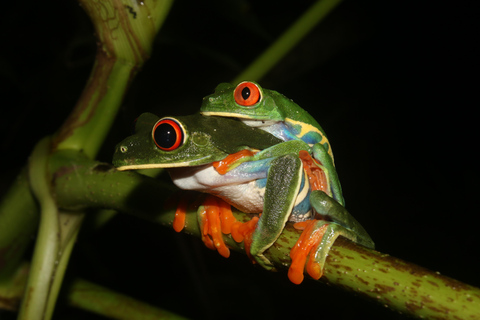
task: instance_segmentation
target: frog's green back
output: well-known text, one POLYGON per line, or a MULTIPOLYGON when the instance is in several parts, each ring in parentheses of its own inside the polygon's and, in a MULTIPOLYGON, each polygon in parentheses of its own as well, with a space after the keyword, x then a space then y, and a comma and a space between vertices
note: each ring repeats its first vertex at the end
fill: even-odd
POLYGON ((283 115, 284 119, 291 119, 295 121, 305 123, 311 125, 321 131, 324 136, 325 134, 319 123, 304 109, 302 108, 292 100, 274 90, 263 89, 266 94, 272 98, 273 102, 267 102, 270 103, 280 110, 283 115))

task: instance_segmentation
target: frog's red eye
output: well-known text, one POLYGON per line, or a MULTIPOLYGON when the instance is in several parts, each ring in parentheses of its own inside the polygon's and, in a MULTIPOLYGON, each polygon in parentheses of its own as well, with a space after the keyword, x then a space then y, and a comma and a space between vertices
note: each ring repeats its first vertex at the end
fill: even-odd
POLYGON ((234 98, 237 104, 244 106, 250 106, 254 105, 260 101, 261 97, 260 90, 257 85, 251 82, 246 81, 239 84, 236 88, 234 92, 234 98))
POLYGON ((183 128, 178 122, 173 119, 169 118, 163 118, 158 121, 153 127, 152 136, 154 141, 158 148, 165 151, 172 151, 176 149, 182 145, 185 136, 183 128))

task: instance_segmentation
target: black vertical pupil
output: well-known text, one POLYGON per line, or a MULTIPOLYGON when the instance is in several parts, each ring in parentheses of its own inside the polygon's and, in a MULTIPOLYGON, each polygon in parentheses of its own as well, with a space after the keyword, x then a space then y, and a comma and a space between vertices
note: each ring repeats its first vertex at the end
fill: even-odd
POLYGON ((170 148, 175 144, 177 140, 177 136, 176 132, 173 127, 173 126, 167 123, 163 123, 165 124, 160 124, 156 129, 154 135, 155 140, 157 144, 164 148, 170 148))
POLYGON ((243 99, 246 100, 250 97, 251 92, 249 88, 247 87, 246 87, 243 89, 242 90, 241 94, 243 99))

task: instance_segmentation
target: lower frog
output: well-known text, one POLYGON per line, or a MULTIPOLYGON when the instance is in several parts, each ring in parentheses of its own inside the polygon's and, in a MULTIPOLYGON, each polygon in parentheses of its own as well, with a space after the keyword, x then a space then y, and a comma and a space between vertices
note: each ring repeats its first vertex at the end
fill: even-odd
MULTIPOLYGON (((300 140, 293 140, 279 143, 276 138, 261 130, 256 131, 238 121, 224 118, 195 116, 194 118, 182 117, 159 119, 148 113, 137 120, 136 133, 117 146, 113 163, 120 170, 151 168, 167 168, 175 184, 183 190, 196 190, 214 195, 246 213, 255 213, 261 216, 241 226, 242 232, 231 231, 233 238, 238 241, 244 240, 247 251, 254 260, 266 269, 273 269, 273 265, 263 254, 276 241, 283 230, 287 221, 297 222, 296 226, 305 230, 291 253, 292 262, 288 276, 293 283, 303 282, 304 266, 308 256, 307 272, 315 279, 321 278, 326 257, 336 238, 340 235, 373 249, 373 242, 358 222, 335 200, 326 193, 330 186, 325 173, 315 159, 310 156, 308 144, 300 140), (217 121, 214 130, 209 126, 194 126, 191 122, 199 122, 207 119, 217 121), (165 139, 168 130, 173 132, 174 139, 165 139), (245 145, 251 148, 240 151, 245 145), (171 131, 167 126, 174 126, 171 131), (232 138, 225 140, 229 134, 232 138)), ((223 255, 228 257, 228 250, 218 238, 218 223, 210 233, 213 239, 213 246, 223 255)), ((209 198, 204 206, 209 208, 217 205, 213 198, 209 198)), ((199 221, 205 225, 205 219, 199 221)))

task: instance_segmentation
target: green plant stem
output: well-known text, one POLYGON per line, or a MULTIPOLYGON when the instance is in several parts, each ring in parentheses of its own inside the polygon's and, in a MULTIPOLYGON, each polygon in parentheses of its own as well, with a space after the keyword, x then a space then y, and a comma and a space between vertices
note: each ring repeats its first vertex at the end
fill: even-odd
POLYGON ((290 27, 266 50, 238 76, 231 83, 237 83, 244 80, 251 80, 258 81, 268 72, 287 54, 296 46, 313 27, 325 18, 342 0, 318 0, 290 27))
MULTIPOLYGON (((336 242, 327 259, 324 276, 319 280, 355 293, 395 310, 416 317, 447 319, 480 319, 480 290, 476 288, 418 266, 354 244, 340 237, 336 242)), ((83 165, 75 168, 76 172, 71 172, 62 176, 58 176, 55 184, 59 202, 64 207, 95 206, 112 208, 170 227, 173 221, 175 208, 164 209, 158 208, 159 194, 165 197, 170 193, 170 189, 157 180, 132 172, 118 172, 105 166, 86 161, 83 165)), ((289 252, 301 233, 288 224, 281 236, 266 253, 267 258, 274 263, 278 270, 285 271, 290 263, 289 252)), ((184 232, 200 237, 197 220, 196 211, 188 211, 184 232)), ((230 248, 243 253, 243 244, 234 242, 230 236, 224 236, 225 241, 230 248)), ((248 216, 240 212, 235 212, 238 220, 248 220, 248 216)), ((62 172, 69 172, 63 167, 62 172)))
POLYGON ((32 194, 28 182, 27 171, 25 168, 18 176, 8 191, 0 202, 0 280, 10 277, 20 263, 26 248, 31 242, 32 236, 37 228, 39 219, 38 210, 35 200, 32 194))
MULTIPOLYGON (((480 311, 480 290, 476 288, 385 254, 363 248, 339 237, 327 259, 324 276, 319 280, 355 293, 402 313, 417 317, 445 319, 479 319, 480 311)), ((54 172, 54 189, 58 205, 64 209, 74 209, 78 210, 91 207, 116 209, 150 221, 171 227, 174 215, 174 208, 158 208, 159 195, 163 195, 164 199, 171 193, 170 185, 134 172, 119 172, 108 165, 95 162, 72 151, 65 151, 53 154, 55 161, 51 161, 50 171, 54 172), (71 159, 76 159, 75 165, 71 165, 71 159)), ((290 263, 289 252, 301 233, 288 224, 277 242, 266 252, 266 256, 274 263, 279 271, 284 272, 290 263)), ((188 211, 185 232, 199 237, 199 230, 195 211, 188 211)), ((225 241, 229 247, 236 251, 243 252, 243 244, 234 242, 229 236, 224 236, 225 241)), ((248 219, 247 215, 235 211, 238 220, 248 219)))
MULTIPOLYGON (((90 17, 95 29, 99 44, 95 63, 91 75, 83 92, 72 112, 53 138, 53 148, 80 150, 93 159, 96 155, 111 127, 127 87, 150 54, 154 38, 165 19, 173 2, 172 0, 127 1, 111 0, 101 2, 86 0, 81 0, 80 3, 90 17)), ((9 276, 18 265, 26 247, 30 242, 39 220, 37 207, 28 184, 26 170, 23 171, 3 198, 0 204, 0 279, 9 276)))
POLYGON ((89 80, 75 108, 52 140, 44 139, 38 143, 31 157, 29 165, 29 178, 33 193, 40 204, 40 225, 29 277, 18 319, 50 319, 52 314, 72 248, 83 218, 82 214, 60 214, 51 192, 51 179, 47 166, 50 153, 56 150, 78 150, 88 157, 95 158, 110 128, 129 84, 143 63, 149 57, 153 40, 171 5, 171 0, 161 0, 144 2, 112 0, 99 3, 94 1, 82 0, 82 5, 94 24, 99 42, 95 64, 89 80), (70 223, 64 224, 61 221, 70 223))
POLYGON ((101 2, 86 0, 78 0, 89 16, 95 28, 99 45, 94 66, 86 86, 77 104, 72 112, 55 136, 54 141, 54 146, 59 149, 68 149, 81 150, 91 158, 95 157, 111 127, 128 86, 145 61, 149 58, 153 41, 171 6, 173 0, 131 1, 110 0, 101 2))
MULTIPOLYGON (((85 310, 115 319, 124 319, 128 320, 133 319, 185 319, 180 316, 153 306, 87 281, 82 279, 75 279, 67 284, 66 293, 66 302, 70 305, 85 310)), ((0 282, 0 309, 16 311, 26 284, 28 272, 30 267, 28 263, 23 263, 18 268, 14 274, 8 281, 0 282)))
POLYGON ((73 213, 60 211, 58 216, 60 240, 59 243, 59 250, 57 259, 55 262, 55 270, 51 277, 52 281, 50 288, 50 292, 47 303, 45 313, 45 319, 49 319, 52 317, 59 292, 62 285, 64 276, 66 271, 69 260, 71 254, 83 221, 85 214, 81 212, 77 212, 73 213))
POLYGON ((33 193, 40 203, 40 212, 41 210, 39 230, 35 247, 35 252, 32 261, 32 269, 36 271, 30 273, 25 292, 25 298, 20 311, 19 319, 43 319, 45 314, 52 278, 54 274, 55 262, 58 258, 59 242, 60 233, 58 233, 59 227, 57 215, 57 207, 52 195, 48 170, 48 158, 50 150, 50 139, 46 138, 39 142, 32 153, 29 164, 29 173, 30 183, 33 193))
POLYGON ((126 319, 124 320, 137 319, 151 320, 158 319, 185 319, 179 315, 160 309, 118 293, 101 286, 92 283, 81 279, 76 279, 70 286, 67 295, 67 300, 68 304, 82 309, 114 319, 126 319))
POLYGON ((59 212, 52 194, 52 189, 50 184, 49 161, 51 146, 51 138, 44 138, 36 145, 29 162, 29 178, 32 192, 38 200, 40 205, 40 223, 31 267, 25 291, 25 298, 20 309, 19 319, 47 319, 51 318, 59 291, 74 242, 84 215, 79 213, 73 214, 59 212))

